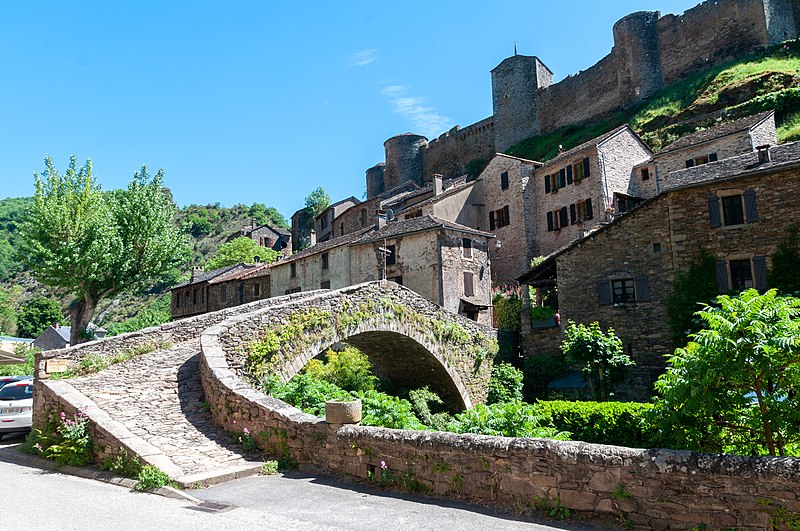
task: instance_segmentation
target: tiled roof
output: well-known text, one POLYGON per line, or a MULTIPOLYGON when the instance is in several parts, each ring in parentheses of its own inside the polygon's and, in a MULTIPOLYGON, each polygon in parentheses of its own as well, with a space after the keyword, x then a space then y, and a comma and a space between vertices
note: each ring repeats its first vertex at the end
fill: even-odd
POLYGON ((183 287, 208 281, 217 277, 234 269, 241 267, 244 264, 236 264, 207 272, 203 272, 186 282, 176 285, 172 289, 183 287))
POLYGON ((336 247, 350 243, 364 234, 369 231, 374 230, 373 226, 358 231, 318 243, 301 251, 275 263, 275 265, 279 265, 299 259, 308 256, 323 252, 336 247))
POLYGON ((626 129, 630 130, 634 134, 635 134, 626 123, 604 134, 589 140, 575 147, 561 153, 544 163, 544 166, 549 166, 564 159, 568 158, 590 147, 599 145, 613 136, 626 129))
POLYGON ((668 145, 655 154, 656 157, 662 154, 678 150, 727 136, 736 133, 749 130, 769 117, 775 112, 771 110, 745 117, 714 127, 686 135, 668 145))
POLYGON ((776 169, 783 166, 800 164, 800 142, 794 142, 786 144, 770 147, 770 162, 759 163, 758 152, 753 152, 685 169, 675 171, 670 173, 664 187, 665 191, 693 186, 716 180, 733 178, 747 174, 772 169, 776 169))
POLYGON ((374 229, 366 233, 352 243, 363 243, 385 239, 389 239, 411 233, 418 232, 440 228, 444 228, 488 237, 495 237, 492 233, 485 232, 429 215, 409 219, 390 222, 379 229, 374 229))
POLYGON ((254 277, 260 272, 269 268, 270 264, 266 263, 259 263, 257 264, 240 264, 241 267, 233 269, 226 273, 217 276, 210 280, 209 279, 209 284, 214 284, 234 280, 254 277))

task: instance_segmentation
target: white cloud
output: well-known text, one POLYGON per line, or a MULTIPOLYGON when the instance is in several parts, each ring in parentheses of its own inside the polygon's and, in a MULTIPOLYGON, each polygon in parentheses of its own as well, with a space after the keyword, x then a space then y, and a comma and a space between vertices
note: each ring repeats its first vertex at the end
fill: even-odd
POLYGON ((365 66, 377 60, 378 58, 378 49, 366 49, 355 53, 351 55, 348 61, 349 66, 353 66, 358 67, 365 66))
POLYGON ((451 119, 437 112, 435 108, 425 105, 426 100, 421 97, 408 95, 407 87, 400 85, 392 85, 386 87, 380 92, 390 100, 393 112, 401 115, 408 119, 414 127, 415 131, 428 137, 433 138, 450 127, 451 119))

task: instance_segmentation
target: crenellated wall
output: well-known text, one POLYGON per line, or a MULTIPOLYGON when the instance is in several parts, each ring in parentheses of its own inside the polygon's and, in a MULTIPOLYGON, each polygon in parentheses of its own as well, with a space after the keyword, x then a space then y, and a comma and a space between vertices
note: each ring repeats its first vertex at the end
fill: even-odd
POLYGON ((423 152, 423 174, 425 182, 430 182, 434 173, 442 174, 446 178, 452 178, 465 174, 469 163, 474 160, 479 159, 488 161, 495 153, 494 119, 490 117, 463 128, 455 127, 449 131, 430 141, 423 152))

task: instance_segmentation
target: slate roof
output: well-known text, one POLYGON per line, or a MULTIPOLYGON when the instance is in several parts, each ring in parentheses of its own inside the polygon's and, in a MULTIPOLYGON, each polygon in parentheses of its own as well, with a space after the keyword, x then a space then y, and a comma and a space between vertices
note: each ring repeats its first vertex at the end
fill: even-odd
POLYGON ((543 163, 544 166, 549 166, 564 159, 568 158, 590 147, 597 146, 624 130, 627 129, 632 133, 638 137, 628 124, 624 124, 604 134, 589 140, 579 145, 561 153, 549 160, 543 163))
POLYGON ((396 237, 412 233, 442 228, 488 237, 494 237, 494 234, 481 231, 456 223, 445 220, 434 216, 427 215, 405 220, 401 220, 390 222, 385 225, 381 228, 376 230, 374 228, 352 243, 364 243, 386 239, 396 238, 396 237))
POLYGON ((374 230, 374 227, 368 227, 358 231, 318 243, 280 261, 275 263, 275 265, 279 265, 297 260, 301 258, 323 252, 330 249, 349 243, 353 241, 369 231, 374 230))
POLYGON ((214 284, 239 279, 250 278, 254 276, 258 273, 269 268, 270 264, 269 263, 247 264, 238 264, 240 267, 229 270, 229 272, 219 275, 208 281, 209 284, 214 284))
POLYGON ((759 163, 758 152, 752 152, 693 167, 671 172, 663 189, 667 191, 700 185, 711 181, 733 179, 737 177, 756 172, 777 169, 783 166, 800 165, 800 142, 793 142, 770 147, 770 161, 765 163, 759 163))
POLYGON ((194 284, 197 284, 211 280, 234 269, 238 268, 244 264, 240 263, 207 272, 203 272, 196 276, 195 278, 172 287, 172 290, 194 284))
POLYGON ((686 135, 668 145, 654 155, 657 157, 662 154, 675 151, 744 131, 748 131, 775 113, 771 110, 745 117, 720 125, 686 135))

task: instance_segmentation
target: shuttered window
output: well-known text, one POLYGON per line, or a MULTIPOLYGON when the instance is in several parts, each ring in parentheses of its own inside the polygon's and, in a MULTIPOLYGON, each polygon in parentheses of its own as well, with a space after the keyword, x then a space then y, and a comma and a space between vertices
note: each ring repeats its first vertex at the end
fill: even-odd
POLYGON ((586 215, 585 219, 588 220, 594 219, 593 218, 592 203, 590 198, 585 200, 586 211, 586 215))
POLYGON ((589 159, 588 157, 583 159, 583 177, 585 178, 590 176, 590 168, 589 159))
POLYGON ((575 204, 571 204, 569 208, 570 208, 570 223, 572 224, 576 224, 578 220, 577 217, 576 210, 576 206, 575 204))
POLYGON ((732 196, 725 196, 721 198, 723 217, 723 222, 725 226, 738 225, 743 224, 745 219, 741 195, 736 195, 732 196))
POLYGON ((228 285, 224 284, 220 287, 220 300, 223 302, 227 301, 227 286, 228 285))
POLYGON ((563 168, 559 170, 558 175, 558 184, 559 188, 562 188, 566 186, 566 173, 564 168, 563 168))
POLYGON ((464 296, 474 296, 474 277, 472 272, 464 272, 463 276, 464 278, 464 296))
POLYGON ((721 226, 721 222, 719 200, 718 196, 709 196, 708 199, 709 216, 710 226, 713 228, 717 228, 721 226))
POLYGON ((573 168, 571 165, 566 167, 566 180, 567 184, 572 184, 573 182, 573 168))
POLYGON ((611 282, 608 280, 600 280, 596 282, 598 294, 598 301, 600 305, 607 305, 612 303, 611 288, 611 282))
POLYGON ((694 166, 694 159, 687 159, 685 162, 685 166, 686 168, 690 168, 694 166))
POLYGON ((650 289, 648 277, 644 276, 638 276, 634 278, 635 288, 635 296, 637 302, 645 302, 650 301, 650 289))
POLYGON ((495 213, 496 212, 492 211, 489 214, 489 220, 490 230, 494 231, 496 227, 495 218, 495 213))
POLYGON ((757 211, 755 193, 752 189, 747 189, 743 194, 744 203, 745 207, 745 219, 747 223, 758 222, 758 215, 757 211))
POLYGON ((568 213, 566 205, 565 207, 560 208, 559 215, 559 226, 562 227, 566 227, 568 224, 568 213))
POLYGON ((549 193, 551 192, 550 181, 550 177, 549 175, 545 175, 544 178, 545 189, 545 193, 549 193))
POLYGON ((708 158, 709 160, 709 162, 714 162, 718 160, 718 157, 716 152, 709 154, 708 158))
POLYGON ((504 190, 509 188, 509 177, 508 172, 503 172, 501 175, 501 189, 504 190))
POLYGON ((720 260, 715 262, 715 272, 716 276, 717 288, 719 293, 727 293, 729 290, 728 277, 727 262, 724 260, 720 260))
POLYGON ((547 215, 547 230, 549 231, 553 231, 555 227, 554 228, 553 212, 548 210, 547 215))
POLYGON ((754 277, 755 288, 759 290, 768 290, 766 256, 754 256, 752 261, 754 277))

